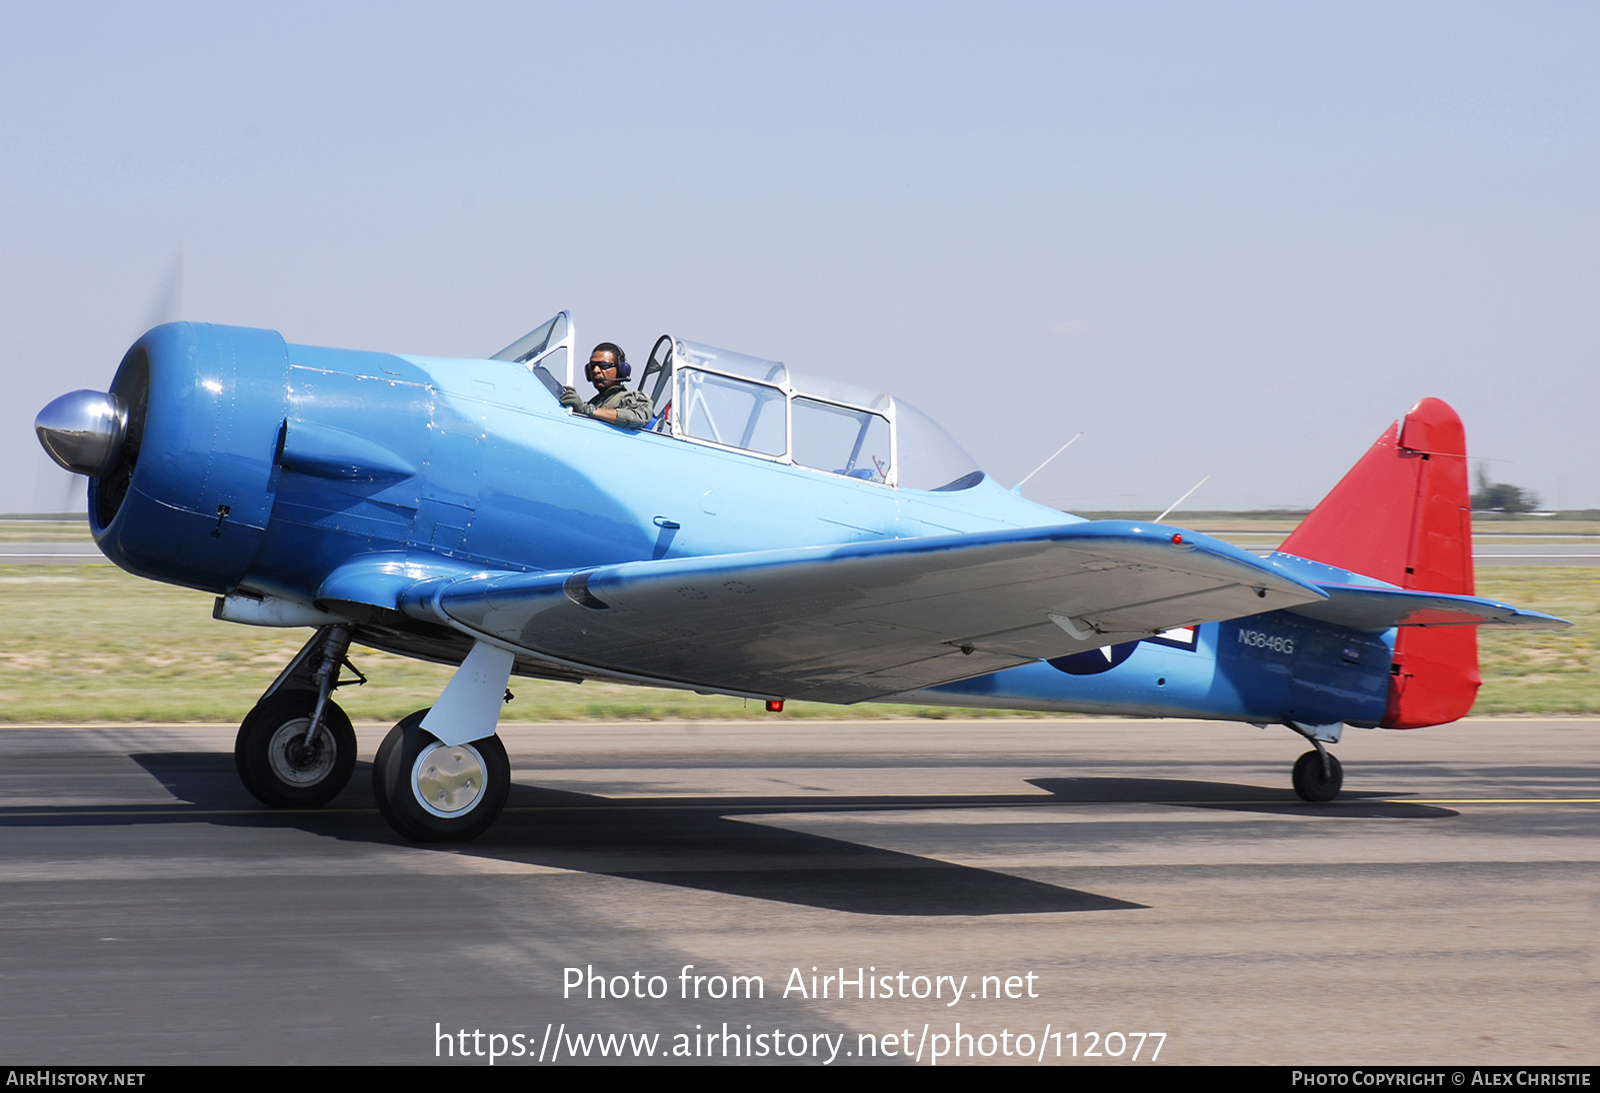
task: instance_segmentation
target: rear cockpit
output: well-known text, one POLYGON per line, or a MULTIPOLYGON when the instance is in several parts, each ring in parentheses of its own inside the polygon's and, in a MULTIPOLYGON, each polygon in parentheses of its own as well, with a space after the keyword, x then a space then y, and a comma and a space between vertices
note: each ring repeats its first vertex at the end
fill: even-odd
MULTIPOLYGON (((663 335, 656 342, 635 387, 651 399, 652 413, 647 430, 679 440, 888 487, 941 491, 961 490, 977 485, 985 477, 970 456, 939 425, 905 401, 882 392, 794 372, 783 364, 663 335)), ((575 385, 576 347, 570 316, 563 312, 493 358, 523 363, 557 396, 562 385, 575 385)))

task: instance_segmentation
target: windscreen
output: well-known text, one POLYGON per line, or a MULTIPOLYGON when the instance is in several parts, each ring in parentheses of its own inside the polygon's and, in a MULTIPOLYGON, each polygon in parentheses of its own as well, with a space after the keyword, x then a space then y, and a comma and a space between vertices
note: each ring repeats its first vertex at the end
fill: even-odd
POLYGON ((945 491, 969 488, 982 481, 984 474, 969 454, 939 425, 907 402, 895 398, 898 456, 898 485, 904 488, 945 491))

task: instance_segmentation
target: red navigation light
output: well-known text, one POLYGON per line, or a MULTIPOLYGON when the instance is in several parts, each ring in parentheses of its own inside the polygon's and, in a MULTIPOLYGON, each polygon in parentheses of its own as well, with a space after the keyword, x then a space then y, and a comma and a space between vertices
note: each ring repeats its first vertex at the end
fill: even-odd
POLYGON ((766 711, 770 713, 779 713, 783 711, 784 705, 784 700, 780 699, 770 699, 765 702, 766 711))

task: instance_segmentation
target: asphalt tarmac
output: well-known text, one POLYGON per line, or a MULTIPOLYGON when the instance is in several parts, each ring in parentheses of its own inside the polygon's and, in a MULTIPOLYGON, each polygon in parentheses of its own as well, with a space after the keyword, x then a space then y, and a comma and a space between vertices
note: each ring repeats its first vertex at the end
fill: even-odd
POLYGON ((1288 788, 1290 763, 1305 748, 1287 730, 1176 721, 1028 720, 817 723, 775 717, 759 723, 513 726, 504 730, 516 781, 506 813, 488 834, 462 847, 410 846, 393 835, 371 807, 368 763, 383 729, 360 727, 363 760, 349 789, 325 810, 280 813, 257 806, 236 781, 229 727, 7 728, 0 738, 0 1050, 10 1064, 142 1065, 189 1062, 456 1063, 589 1061, 692 1062, 875 1063, 1277 1063, 1595 1064, 1600 874, 1600 763, 1595 720, 1481 720, 1416 732, 1346 731, 1344 797, 1325 807, 1300 803, 1288 788), (732 998, 737 976, 760 978, 761 996, 732 998))

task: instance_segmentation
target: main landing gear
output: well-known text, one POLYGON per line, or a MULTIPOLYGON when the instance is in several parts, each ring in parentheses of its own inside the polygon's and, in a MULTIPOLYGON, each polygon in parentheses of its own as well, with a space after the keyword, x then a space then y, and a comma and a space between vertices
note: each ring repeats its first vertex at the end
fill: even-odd
POLYGON ((510 785, 510 765, 504 746, 495 733, 501 706, 511 695, 506 688, 514 662, 512 653, 478 640, 432 708, 416 712, 399 722, 380 745, 373 764, 373 790, 381 814, 400 835, 416 841, 455 841, 473 838, 491 825, 505 805, 510 785))
POLYGON ((505 747, 496 735, 454 745, 444 744, 420 724, 431 710, 420 710, 393 726, 377 751, 373 766, 373 790, 381 815, 401 836, 417 841, 456 841, 470 839, 488 829, 505 805, 510 783, 510 766, 505 747))
MULTIPOLYGON (((373 790, 380 813, 401 836, 418 841, 461 841, 486 831, 503 809, 510 789, 510 760, 495 730, 514 659, 509 652, 478 641, 435 704, 398 722, 381 743, 373 763, 373 790)), ((367 682, 346 657, 352 634, 347 626, 322 626, 272 684, 242 722, 235 744, 235 764, 247 790, 266 806, 308 809, 327 803, 345 788, 354 772, 357 742, 348 717, 329 695, 346 682, 367 682), (339 680, 346 667, 357 677, 353 680, 339 680)))
POLYGON ((357 741, 348 716, 329 696, 339 685, 341 668, 350 667, 360 683, 366 680, 348 663, 349 629, 341 625, 320 628, 266 691, 241 723, 234 749, 236 768, 247 790, 261 802, 272 807, 311 808, 327 803, 345 788, 355 769, 357 741))
POLYGON ((1327 803, 1335 799, 1342 788, 1343 773, 1340 761, 1325 748, 1324 743, 1336 743, 1340 737, 1342 724, 1319 726, 1302 725, 1290 720, 1288 727, 1307 738, 1314 746, 1315 750, 1304 753, 1297 759, 1292 772, 1292 782, 1296 793, 1301 799, 1311 803, 1327 803))

